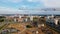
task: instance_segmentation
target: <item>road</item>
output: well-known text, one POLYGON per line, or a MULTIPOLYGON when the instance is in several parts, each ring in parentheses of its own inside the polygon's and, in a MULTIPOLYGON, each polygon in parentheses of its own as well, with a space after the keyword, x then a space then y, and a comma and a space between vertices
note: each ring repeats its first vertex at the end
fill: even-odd
POLYGON ((9 24, 6 23, 0 27, 0 32, 8 26, 9 24))
POLYGON ((48 29, 50 30, 54 33, 52 34, 60 34, 56 31, 52 29, 56 29, 55 28, 51 29, 53 28, 51 27, 46 24, 45 23, 46 28, 50 28, 48 29))

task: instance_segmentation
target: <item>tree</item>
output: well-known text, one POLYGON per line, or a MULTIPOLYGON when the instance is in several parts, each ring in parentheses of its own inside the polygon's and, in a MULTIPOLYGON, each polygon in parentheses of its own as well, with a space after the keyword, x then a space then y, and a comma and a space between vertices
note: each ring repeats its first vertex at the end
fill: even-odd
POLYGON ((32 28, 32 26, 30 25, 26 25, 27 28, 32 28))
POLYGON ((4 16, 0 16, 0 22, 3 22, 5 17, 4 16))

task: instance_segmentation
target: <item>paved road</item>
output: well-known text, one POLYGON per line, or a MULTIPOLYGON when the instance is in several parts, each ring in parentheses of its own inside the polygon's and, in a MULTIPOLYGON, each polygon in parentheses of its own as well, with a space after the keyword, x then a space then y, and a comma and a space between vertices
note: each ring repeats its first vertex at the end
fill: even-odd
POLYGON ((8 26, 8 25, 10 25, 5 23, 4 25, 0 27, 0 32, 8 26))
POLYGON ((48 29, 50 30, 54 33, 52 34, 57 34, 59 33, 53 30, 54 28, 53 29, 47 25, 45 23, 46 28, 50 28, 48 29))

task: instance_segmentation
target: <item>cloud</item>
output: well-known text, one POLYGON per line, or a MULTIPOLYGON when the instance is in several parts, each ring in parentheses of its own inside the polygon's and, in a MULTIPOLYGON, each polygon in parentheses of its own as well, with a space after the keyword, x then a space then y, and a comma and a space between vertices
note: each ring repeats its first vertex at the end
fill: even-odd
POLYGON ((32 2, 34 0, 27 0, 28 2, 32 2))
POLYGON ((17 3, 24 1, 22 0, 0 0, 0 1, 4 2, 8 2, 17 3))
POLYGON ((23 5, 20 7, 24 8, 27 8, 27 5, 23 5))
POLYGON ((17 9, 15 9, 8 7, 0 7, 0 14, 13 14, 17 12, 17 9))
POLYGON ((22 10, 16 9, 9 7, 1 7, 0 5, 0 14, 60 14, 60 11, 44 11, 32 10, 22 10))
POLYGON ((38 11, 30 10, 22 10, 16 9, 9 7, 0 7, 0 14, 43 14, 44 12, 45 11, 40 12, 42 11, 38 11))
POLYGON ((14 3, 18 3, 23 1, 22 0, 7 0, 14 3))
POLYGON ((55 8, 56 6, 56 8, 60 7, 60 0, 41 0, 44 4, 46 7, 51 7, 55 8))
POLYGON ((26 0, 29 2, 38 2, 42 3, 45 7, 47 7, 56 8, 54 7, 59 8, 60 6, 60 0, 26 0))
POLYGON ((41 0, 26 0, 29 2, 39 2, 41 0))

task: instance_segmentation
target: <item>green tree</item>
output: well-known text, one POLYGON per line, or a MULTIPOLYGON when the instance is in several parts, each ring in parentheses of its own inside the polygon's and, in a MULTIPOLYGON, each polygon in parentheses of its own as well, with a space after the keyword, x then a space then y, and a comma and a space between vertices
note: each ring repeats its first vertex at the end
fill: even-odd
POLYGON ((5 18, 4 16, 0 16, 0 22, 3 22, 5 18))

